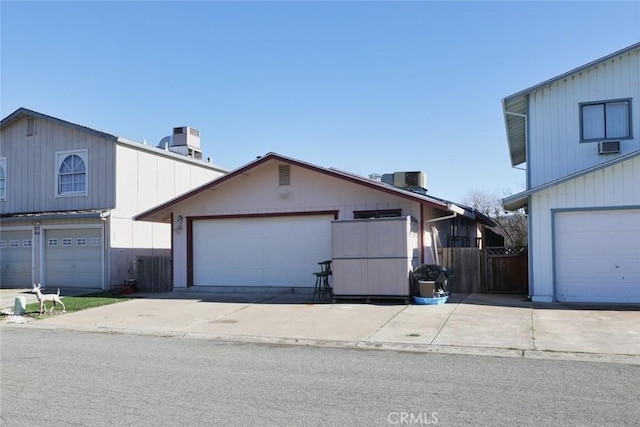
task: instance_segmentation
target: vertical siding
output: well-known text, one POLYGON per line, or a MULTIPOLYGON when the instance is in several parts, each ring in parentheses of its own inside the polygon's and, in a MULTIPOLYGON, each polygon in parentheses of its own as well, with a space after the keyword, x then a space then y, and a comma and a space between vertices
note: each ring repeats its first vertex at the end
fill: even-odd
POLYGON ((632 98, 632 129, 633 139, 621 141, 621 156, 640 149, 640 54, 636 50, 617 57, 609 61, 540 89, 531 94, 529 123, 530 141, 528 166, 531 178, 530 187, 535 187, 562 177, 612 159, 617 155, 597 155, 597 142, 580 143, 580 118, 579 103, 626 98, 632 98))
POLYGON ((531 212, 531 231, 535 234, 532 261, 532 268, 535 273, 534 278, 534 288, 535 296, 539 298, 553 298, 553 266, 552 209, 559 209, 579 208, 583 209, 607 207, 621 207, 640 206, 640 155, 636 157, 601 170, 583 176, 532 195, 531 212))
POLYGON ((116 202, 110 218, 111 268, 112 283, 120 283, 130 271, 132 261, 138 256, 168 255, 171 247, 171 225, 146 222, 133 222, 132 217, 223 174, 205 165, 199 166, 190 162, 146 150, 144 146, 137 147, 118 143, 116 153, 116 202))
POLYGON ((37 127, 37 135, 27 136, 27 119, 22 119, 10 124, 2 129, 0 149, 0 157, 7 157, 6 201, 0 204, 2 213, 14 213, 79 210, 110 209, 114 203, 112 179, 106 179, 109 175, 106 171, 113 170, 114 152, 114 143, 106 138, 73 128, 60 125, 48 120, 36 119, 37 127), (88 189, 87 196, 63 197, 56 197, 56 151, 88 149, 88 189))

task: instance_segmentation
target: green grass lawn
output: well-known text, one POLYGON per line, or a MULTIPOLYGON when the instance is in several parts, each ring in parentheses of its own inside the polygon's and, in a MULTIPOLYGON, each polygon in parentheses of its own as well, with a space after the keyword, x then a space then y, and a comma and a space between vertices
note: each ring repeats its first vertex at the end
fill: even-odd
MULTIPOLYGON (((67 312, 73 312, 105 305, 126 301, 133 298, 130 296, 113 296, 110 292, 106 291, 102 292, 70 297, 64 297, 60 299, 64 303, 67 312)), ((40 306, 39 302, 27 304, 25 309, 25 313, 35 318, 40 318, 40 306)), ((62 307, 59 303, 55 308, 52 314, 62 314, 62 307)), ((46 302, 47 312, 48 312, 52 306, 52 302, 46 302)))

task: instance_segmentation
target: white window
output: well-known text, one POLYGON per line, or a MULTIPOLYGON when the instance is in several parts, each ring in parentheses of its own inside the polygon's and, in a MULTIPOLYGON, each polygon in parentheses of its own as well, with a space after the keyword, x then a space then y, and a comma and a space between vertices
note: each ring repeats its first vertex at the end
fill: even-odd
POLYGON ((0 240, 0 248, 6 248, 6 240, 0 240))
POLYGON ((18 248, 19 246, 19 240, 11 240, 10 243, 10 247, 13 248, 18 248))
POLYGON ((597 141, 615 139, 627 139, 632 137, 631 128, 631 99, 580 104, 581 130, 581 141, 597 141))
POLYGON ((23 240, 23 247, 32 247, 32 240, 23 240))
POLYGON ((6 198, 6 158, 0 158, 0 201, 4 201, 6 198))
POLYGON ((48 239, 48 246, 58 246, 58 239, 53 238, 49 238, 51 239, 48 239))
POLYGON ((91 240, 91 246, 100 246, 101 244, 101 238, 97 237, 92 237, 91 240))
POLYGON ((63 238, 62 241, 62 246, 72 246, 73 239, 69 238, 63 238))
POLYGON ((77 238, 76 241, 76 245, 79 246, 87 246, 87 239, 85 238, 77 238))
POLYGON ((57 166, 56 171, 56 194, 63 197, 70 196, 78 196, 87 195, 87 185, 88 177, 87 162, 88 154, 87 150, 81 150, 70 152, 60 152, 56 153, 56 162, 57 166))

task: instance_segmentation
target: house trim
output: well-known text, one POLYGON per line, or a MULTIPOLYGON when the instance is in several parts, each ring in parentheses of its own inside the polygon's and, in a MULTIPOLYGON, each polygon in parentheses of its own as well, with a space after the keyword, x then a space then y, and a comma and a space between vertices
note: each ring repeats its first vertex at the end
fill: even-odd
POLYGON ((169 222, 170 218, 168 210, 173 206, 190 198, 198 194, 211 189, 224 183, 238 176, 244 175, 252 169, 269 161, 273 160, 292 165, 340 179, 410 200, 426 204, 443 211, 448 212, 451 204, 426 196, 404 190, 379 182, 355 175, 333 169, 328 169, 290 158, 285 157, 275 153, 269 153, 234 171, 222 176, 191 191, 166 202, 156 207, 141 213, 135 216, 133 220, 152 221, 160 219, 161 222, 169 222))
POLYGON ((49 212, 25 214, 12 214, 0 215, 3 223, 7 222, 30 221, 58 220, 61 219, 75 219, 98 218, 106 218, 110 213, 106 211, 91 211, 89 212, 73 212, 69 213, 63 212, 49 212))
POLYGON ((616 158, 609 161, 577 172, 520 193, 507 197, 502 200, 504 209, 511 211, 516 210, 526 205, 530 196, 541 191, 566 182, 609 167, 636 157, 640 155, 640 150, 638 150, 633 152, 616 158))

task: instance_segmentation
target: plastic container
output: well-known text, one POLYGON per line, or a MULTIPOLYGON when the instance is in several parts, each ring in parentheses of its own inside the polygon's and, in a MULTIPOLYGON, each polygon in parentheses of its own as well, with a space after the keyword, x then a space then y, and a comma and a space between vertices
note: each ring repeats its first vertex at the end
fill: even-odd
POLYGON ((416 304, 421 305, 438 305, 443 304, 448 300, 449 296, 447 295, 448 296, 438 297, 423 297, 413 296, 413 298, 416 304))
POLYGON ((418 280, 419 288, 419 296, 422 297, 433 297, 436 290, 436 282, 434 281, 428 281, 418 280))

